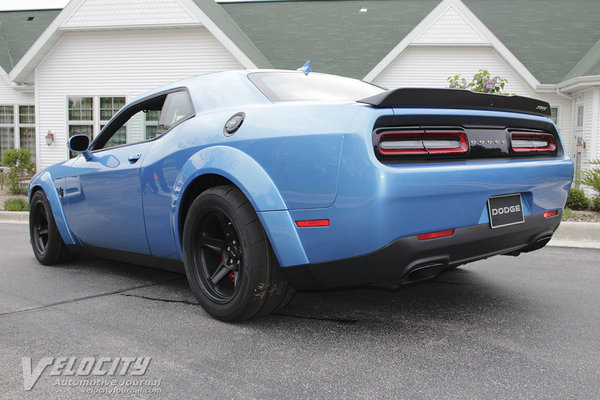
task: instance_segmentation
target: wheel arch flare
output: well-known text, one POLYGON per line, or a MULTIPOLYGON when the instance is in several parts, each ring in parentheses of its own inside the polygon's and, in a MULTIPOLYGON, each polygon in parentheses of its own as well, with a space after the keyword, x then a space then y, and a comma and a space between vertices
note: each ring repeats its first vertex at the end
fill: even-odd
POLYGON ((184 200, 188 191, 194 191, 194 183, 208 175, 222 178, 232 183, 241 190, 248 199, 256 211, 281 266, 307 264, 308 260, 284 200, 273 181, 263 168, 247 154, 240 150, 227 146, 214 146, 203 149, 192 155, 182 167, 174 188, 171 200, 171 224, 173 228, 173 233, 177 240, 177 250, 183 259, 181 234, 185 217, 179 213, 184 212, 184 200))

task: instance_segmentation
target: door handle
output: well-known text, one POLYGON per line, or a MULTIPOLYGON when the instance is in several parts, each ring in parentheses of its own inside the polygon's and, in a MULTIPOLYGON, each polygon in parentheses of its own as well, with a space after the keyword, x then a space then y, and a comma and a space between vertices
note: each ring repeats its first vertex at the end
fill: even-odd
POLYGON ((129 155, 128 159, 130 163, 134 163, 138 161, 141 157, 141 155, 140 153, 137 153, 129 155))

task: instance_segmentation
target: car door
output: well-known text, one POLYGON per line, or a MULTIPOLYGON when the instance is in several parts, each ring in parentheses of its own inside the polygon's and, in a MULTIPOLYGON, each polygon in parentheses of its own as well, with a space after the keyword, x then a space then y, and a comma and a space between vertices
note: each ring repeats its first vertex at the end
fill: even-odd
POLYGON ((159 114, 166 95, 141 102, 136 102, 120 111, 107 125, 90 147, 93 156, 88 160, 80 154, 73 163, 72 174, 66 178, 65 196, 66 200, 65 214, 70 228, 83 245, 143 254, 150 254, 146 234, 142 200, 141 175, 141 167, 144 155, 152 144, 151 139, 155 136, 156 122, 152 116, 159 114))

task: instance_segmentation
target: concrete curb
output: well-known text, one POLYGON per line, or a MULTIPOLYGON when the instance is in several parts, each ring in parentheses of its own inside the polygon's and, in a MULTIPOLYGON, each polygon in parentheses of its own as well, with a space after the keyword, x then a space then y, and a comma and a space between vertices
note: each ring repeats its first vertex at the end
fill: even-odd
POLYGON ((600 249, 600 223, 592 222, 575 222, 563 221, 553 236, 552 240, 548 244, 548 246, 563 247, 592 248, 600 249))
POLYGON ((29 223, 29 212, 4 211, 0 211, 0 223, 29 223))
MULTIPOLYGON (((554 235, 552 239, 547 246, 564 247, 587 248, 600 249, 600 223, 590 222, 570 222, 566 221, 561 223, 554 235)), ((29 220, 29 212, 18 212, 0 211, 0 223, 16 223, 27 224, 29 220)))

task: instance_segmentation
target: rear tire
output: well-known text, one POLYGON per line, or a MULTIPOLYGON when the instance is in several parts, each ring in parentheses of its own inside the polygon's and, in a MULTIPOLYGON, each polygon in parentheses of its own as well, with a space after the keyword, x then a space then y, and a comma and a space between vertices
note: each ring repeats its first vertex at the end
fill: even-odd
POLYGON ((30 239, 33 251, 36 258, 42 265, 53 265, 73 261, 80 255, 69 251, 64 243, 56 225, 50 205, 45 195, 42 191, 36 191, 32 197, 30 207, 29 221, 30 235, 30 239))
POLYGON ((289 286, 281 271, 262 226, 252 206, 242 192, 232 185, 213 187, 203 192, 193 201, 185 220, 183 236, 183 246, 184 260, 187 278, 193 293, 199 302, 210 315, 222 321, 239 321, 268 314, 276 310, 289 295, 289 286))

